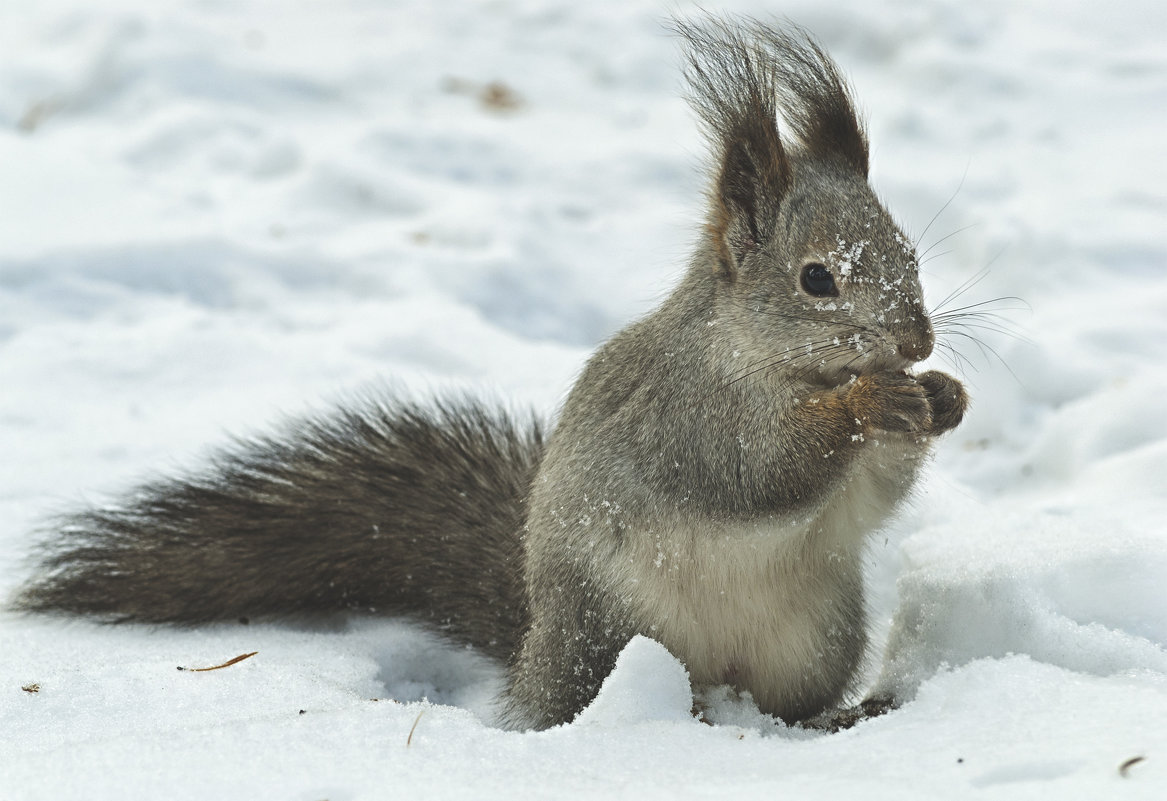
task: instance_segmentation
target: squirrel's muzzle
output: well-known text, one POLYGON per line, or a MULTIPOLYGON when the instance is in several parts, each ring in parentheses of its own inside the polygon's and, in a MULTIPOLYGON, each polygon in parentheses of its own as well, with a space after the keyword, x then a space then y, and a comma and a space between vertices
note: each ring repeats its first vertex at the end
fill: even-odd
POLYGON ((900 356, 913 362, 919 362, 931 355, 934 345, 934 333, 930 322, 925 318, 914 330, 901 333, 896 337, 896 350, 900 356))

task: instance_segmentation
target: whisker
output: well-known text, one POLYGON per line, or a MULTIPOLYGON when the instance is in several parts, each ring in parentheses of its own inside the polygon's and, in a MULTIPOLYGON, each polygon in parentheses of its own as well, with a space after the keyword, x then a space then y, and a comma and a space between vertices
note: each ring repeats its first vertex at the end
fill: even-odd
POLYGON ((821 318, 809 316, 789 314, 766 309, 760 309, 759 313, 778 318, 800 320, 810 322, 819 322, 827 325, 836 326, 842 326, 864 332, 871 333, 869 329, 864 326, 857 324, 826 317, 821 318))
MULTIPOLYGON (((804 376, 829 359, 852 349, 856 343, 840 340, 836 336, 806 344, 810 350, 801 350, 797 353, 785 352, 774 357, 750 364, 740 374, 735 374, 727 381, 709 393, 706 397, 725 390, 740 382, 765 371, 781 366, 793 367, 792 381, 804 376)), ((846 364, 853 364, 854 358, 846 364)), ((863 354, 857 354, 856 359, 863 354)))
POLYGON ((969 372, 979 372, 975 365, 962 354, 953 345, 937 340, 936 347, 938 348, 940 356, 954 369, 963 374, 969 372))
POLYGON ((938 329, 969 324, 976 324, 984 326, 993 326, 1004 332, 1015 332, 1024 330, 1008 318, 999 314, 985 312, 987 313, 970 313, 941 318, 933 318, 933 328, 938 329))
POLYGON ((913 243, 913 249, 918 248, 920 242, 931 227, 958 195, 962 188, 968 174, 969 164, 966 163, 964 173, 957 187, 952 194, 936 213, 913 243))
MULTIPOLYGON (((805 346, 808 350, 801 349, 797 352, 786 351, 773 357, 762 360, 761 367, 756 362, 746 366, 743 373, 733 375, 728 386, 763 370, 783 364, 798 366, 799 361, 808 360, 820 361, 824 356, 849 348, 853 343, 840 342, 836 343, 837 336, 832 338, 810 343, 805 346)), ((807 367, 813 367, 813 363, 807 367)))
POLYGON ((940 302, 933 307, 930 313, 934 315, 944 309, 945 306, 973 288, 988 276, 989 272, 987 267, 967 279, 955 289, 940 302))
POLYGON ((970 223, 970 224, 957 229, 942 237, 934 242, 926 249, 922 252, 918 254, 918 259, 922 259, 933 249, 937 246, 950 238, 970 229, 977 227, 980 223, 970 223))
MULTIPOLYGON (((967 320, 979 323, 989 323, 1008 328, 1018 328, 1012 319, 999 311, 991 309, 956 312, 947 314, 937 315, 932 318, 934 325, 943 325, 960 324, 967 320)), ((1016 308, 1012 311, 1020 311, 1020 308, 1016 308)))
POLYGON ((934 254, 931 256, 918 261, 918 268, 921 268, 929 262, 936 259, 949 255, 954 251, 950 250, 946 250, 939 253, 934 254))
MULTIPOLYGON (((783 390, 792 387, 795 382, 803 377, 813 369, 813 364, 791 376, 780 385, 783 390)), ((846 371, 865 354, 857 353, 845 362, 838 368, 840 372, 846 371)))
POLYGON ((962 331, 953 330, 945 333, 969 340, 975 344, 987 362, 991 353, 1020 385, 1022 383, 1020 379, 997 350, 987 343, 973 335, 962 331))
POLYGON ((938 333, 955 333, 965 329, 972 329, 997 333, 1028 345, 1034 345, 1033 340, 1005 324, 1000 324, 992 322, 948 322, 938 326, 934 325, 934 331, 938 333))
POLYGON ((932 315, 933 319, 941 319, 948 315, 954 315, 963 313, 983 307, 990 304, 1008 301, 1020 304, 1014 307, 1002 307, 1000 311, 1032 311, 1032 307, 1023 299, 1017 296, 1001 296, 1001 297, 990 299, 976 303, 944 311, 938 314, 939 308, 933 310, 932 315))

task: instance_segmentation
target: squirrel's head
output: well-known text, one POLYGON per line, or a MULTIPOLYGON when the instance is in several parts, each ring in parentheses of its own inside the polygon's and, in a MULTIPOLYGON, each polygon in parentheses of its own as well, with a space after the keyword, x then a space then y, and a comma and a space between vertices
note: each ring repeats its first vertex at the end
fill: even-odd
POLYGON ((806 32, 792 26, 779 31, 754 22, 743 25, 708 19, 699 24, 678 22, 675 26, 688 45, 687 75, 691 102, 704 123, 715 152, 704 268, 714 272, 722 308, 742 346, 777 364, 784 360, 812 381, 837 385, 854 374, 907 368, 931 354, 935 335, 922 299, 915 246, 900 230, 868 185, 868 147, 864 127, 838 68, 806 32), (786 135, 779 132, 779 113, 786 135))

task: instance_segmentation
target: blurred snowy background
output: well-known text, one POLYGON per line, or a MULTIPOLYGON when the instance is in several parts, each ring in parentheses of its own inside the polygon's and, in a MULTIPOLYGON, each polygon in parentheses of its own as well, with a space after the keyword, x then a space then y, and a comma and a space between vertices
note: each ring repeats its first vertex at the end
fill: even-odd
MULTIPOLYGON (((849 73, 870 119, 874 185, 910 233, 926 232, 925 289, 933 303, 973 280, 961 302, 1020 296, 997 306, 1023 338, 980 329, 983 346, 953 338, 965 377, 975 400, 965 424, 945 440, 919 499, 871 546, 870 591, 876 637, 867 682, 894 686, 910 701, 899 711, 835 736, 806 735, 726 701, 717 728, 690 719, 681 669, 650 642, 631 649, 587 718, 548 733, 501 733, 489 725, 497 670, 399 623, 366 621, 336 630, 238 624, 179 631, 0 615, 0 798, 750 798, 1165 797, 1167 785, 1167 166, 1167 11, 1157 2, 838 2, 720 3, 713 9, 792 18, 814 30, 849 73), (253 650, 258 656, 215 673, 177 673, 253 650)), ((636 0, 447 2, 216 0, 6 0, 0 8, 0 594, 25 578, 32 529, 49 512, 108 497, 131 482, 196 464, 210 446, 381 383, 423 394, 448 386, 469 387, 551 415, 594 345, 661 299, 681 272, 701 214, 703 146, 680 93, 677 51, 661 20, 693 5, 636 0)))

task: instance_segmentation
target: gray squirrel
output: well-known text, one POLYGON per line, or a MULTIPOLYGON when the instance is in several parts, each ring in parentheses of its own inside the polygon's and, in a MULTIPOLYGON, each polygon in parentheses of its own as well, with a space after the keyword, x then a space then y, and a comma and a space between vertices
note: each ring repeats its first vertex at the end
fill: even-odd
POLYGON ((413 618, 508 665, 502 717, 513 728, 543 728, 569 721, 594 698, 624 645, 638 633, 657 640, 684 663, 695 685, 749 691, 761 710, 792 724, 829 714, 851 693, 867 641, 861 562, 866 540, 910 493, 936 437, 961 422, 968 399, 959 381, 941 372, 909 372, 932 352, 935 333, 922 300, 915 250, 869 187, 866 131, 838 68, 806 32, 794 26, 707 17, 673 24, 684 43, 690 99, 714 150, 706 220, 685 277, 660 307, 601 345, 577 380, 549 437, 538 423, 464 397, 420 402, 373 398, 224 449, 202 473, 149 483, 117 503, 64 516, 43 545, 43 569, 15 598, 15 609, 90 615, 105 620, 190 624, 235 618, 296 617, 362 611, 413 618))

